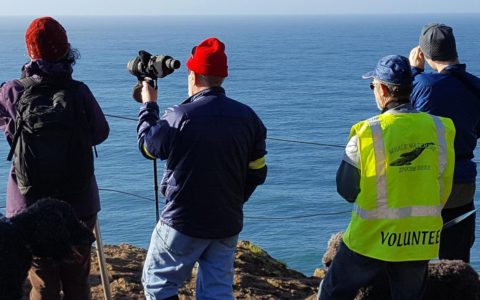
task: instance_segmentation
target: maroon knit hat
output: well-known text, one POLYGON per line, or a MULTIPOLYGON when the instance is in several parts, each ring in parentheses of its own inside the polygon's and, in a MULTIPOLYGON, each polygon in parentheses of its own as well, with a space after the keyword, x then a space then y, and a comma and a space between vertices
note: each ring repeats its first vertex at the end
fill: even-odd
POLYGON ((188 69, 196 73, 209 76, 226 77, 228 76, 227 57, 225 53, 225 46, 222 42, 215 38, 211 37, 203 41, 197 46, 192 50, 192 55, 188 60, 186 64, 188 69))
POLYGON ((25 34, 26 45, 28 54, 32 60, 41 59, 53 62, 58 60, 65 56, 69 50, 69 45, 66 32, 62 25, 54 19, 50 17, 41 17, 43 18, 38 18, 32 21, 25 34))

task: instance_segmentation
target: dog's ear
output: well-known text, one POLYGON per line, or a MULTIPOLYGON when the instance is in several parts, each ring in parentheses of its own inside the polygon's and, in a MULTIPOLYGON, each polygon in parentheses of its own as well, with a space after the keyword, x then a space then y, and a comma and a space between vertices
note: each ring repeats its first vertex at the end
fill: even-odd
POLYGON ((65 221, 64 215, 60 210, 54 209, 49 209, 38 215, 37 222, 30 242, 32 254, 36 256, 57 259, 62 259, 71 256, 71 237, 65 221))
POLYGON ((68 210, 63 210, 63 215, 66 223, 66 227, 70 234, 70 241, 73 246, 87 245, 91 245, 95 240, 94 234, 93 234, 92 230, 88 229, 86 225, 81 221, 78 218, 72 209, 68 206, 68 210))
POLYGON ((92 230, 88 229, 83 223, 77 220, 76 222, 72 222, 70 227, 69 225, 69 228, 71 237, 71 241, 72 245, 77 246, 86 245, 90 245, 95 241, 95 237, 92 230))

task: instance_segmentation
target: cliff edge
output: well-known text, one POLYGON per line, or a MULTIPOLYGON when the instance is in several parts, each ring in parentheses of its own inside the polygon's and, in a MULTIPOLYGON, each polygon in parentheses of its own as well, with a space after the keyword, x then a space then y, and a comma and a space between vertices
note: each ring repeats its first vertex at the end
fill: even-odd
MULTIPOLYGON (((301 273, 287 268, 285 264, 271 257, 267 252, 247 241, 238 241, 235 263, 234 291, 236 299, 305 299, 312 300, 316 299, 316 294, 321 277, 307 277, 301 273)), ((112 294, 112 298, 116 300, 131 299, 129 300, 145 299, 141 282, 142 265, 146 255, 147 250, 126 244, 116 246, 108 245, 104 249, 112 294)), ((92 260, 91 282, 93 299, 98 300, 104 299, 97 257, 93 253, 92 260)), ((193 275, 191 280, 180 290, 179 297, 185 300, 194 299, 195 279, 193 275)))

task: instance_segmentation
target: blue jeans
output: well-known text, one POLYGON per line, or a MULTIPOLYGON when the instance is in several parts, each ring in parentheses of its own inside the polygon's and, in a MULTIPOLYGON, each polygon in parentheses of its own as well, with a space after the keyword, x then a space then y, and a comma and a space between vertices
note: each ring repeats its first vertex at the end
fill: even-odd
POLYGON ((367 286, 380 276, 386 276, 385 284, 390 284, 391 292, 391 299, 395 300, 416 299, 422 299, 424 293, 426 288, 426 283, 428 272, 428 261, 387 262, 367 257, 357 253, 351 250, 342 242, 339 250, 327 272, 326 276, 320 284, 318 300, 339 300, 354 299, 359 289, 367 286))
POLYGON ((158 299, 163 299, 177 295, 179 289, 190 278, 195 262, 198 262, 196 289, 196 299, 234 299, 232 286, 234 273, 233 269, 234 259, 238 235, 222 239, 201 239, 188 236, 159 221, 154 229, 146 259, 144 264, 142 280, 147 300, 158 299))

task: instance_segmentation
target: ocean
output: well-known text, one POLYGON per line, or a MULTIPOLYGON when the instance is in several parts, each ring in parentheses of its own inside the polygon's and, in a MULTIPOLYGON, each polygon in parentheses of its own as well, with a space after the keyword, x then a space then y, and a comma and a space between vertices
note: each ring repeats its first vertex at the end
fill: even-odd
MULTIPOLYGON (((67 30, 71 45, 80 51, 81 58, 74 67, 74 77, 90 87, 108 118, 111 130, 109 139, 97 147, 96 173, 101 191, 102 210, 99 216, 104 244, 128 243, 147 248, 155 222, 153 163, 144 159, 138 151, 136 141, 136 122, 127 118, 136 118, 139 106, 131 97, 131 91, 136 79, 127 72, 126 65, 142 49, 155 54, 168 54, 184 63, 189 56, 192 47, 207 37, 215 36, 225 42, 229 61, 229 76, 224 85, 227 95, 251 106, 263 120, 268 130, 268 157, 269 176, 266 183, 258 188, 245 207, 245 226, 239 238, 252 241, 289 266, 309 275, 319 266, 330 235, 346 228, 349 222, 351 206, 336 193, 335 175, 351 125, 378 113, 368 81, 360 79, 362 74, 373 69, 380 57, 390 54, 408 55, 411 48, 417 45, 421 26, 431 22, 446 23, 454 28, 461 62, 466 63, 470 72, 480 76, 480 19, 478 15, 422 15, 346 16, 285 16, 165 17, 56 17, 67 30)), ((28 60, 25 49, 24 33, 32 17, 3 17, 0 21, 0 81, 18 78, 22 64, 28 60)), ((187 98, 187 71, 183 64, 180 69, 159 81, 159 104, 162 110, 187 98)), ((8 171, 10 163, 0 158, 0 198, 4 198, 8 171)), ((480 242, 472 250, 472 265, 480 271, 480 242)), ((3 137, 0 142, 0 157, 6 158, 9 148, 3 137)), ((159 176, 163 164, 159 162, 159 176)))

